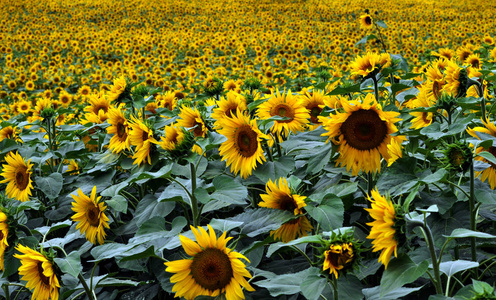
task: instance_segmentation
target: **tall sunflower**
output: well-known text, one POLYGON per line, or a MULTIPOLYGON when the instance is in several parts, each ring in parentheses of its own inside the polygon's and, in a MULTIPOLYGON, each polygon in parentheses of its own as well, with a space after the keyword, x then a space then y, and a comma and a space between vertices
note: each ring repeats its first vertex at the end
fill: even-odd
POLYGON ((264 154, 261 144, 261 138, 267 138, 258 128, 255 120, 250 120, 248 116, 244 114, 238 109, 236 113, 231 117, 225 117, 219 121, 219 127, 218 132, 228 138, 219 148, 219 153, 226 162, 227 166, 231 166, 231 172, 236 175, 241 172, 241 178, 247 178, 256 167, 257 161, 261 164, 266 160, 264 154))
MULTIPOLYGON (((266 190, 267 194, 260 195, 263 201, 258 204, 261 207, 284 210, 292 213, 296 216, 304 213, 303 209, 306 205, 305 201, 306 197, 299 195, 293 193, 290 188, 286 179, 287 178, 279 178, 279 181, 272 182, 270 179, 266 186, 266 190)), ((302 216, 284 224, 278 229, 275 231, 271 231, 271 235, 276 239, 281 240, 286 243, 302 236, 306 236, 313 228, 306 216, 302 216)))
POLYGON ((70 194, 75 201, 76 202, 72 202, 72 210, 76 213, 70 218, 74 221, 78 223, 75 228, 80 230, 81 234, 84 234, 87 240, 94 244, 98 243, 103 245, 106 235, 105 228, 110 228, 108 224, 109 218, 105 215, 106 205, 102 202, 100 202, 101 196, 96 197, 96 186, 94 186, 91 193, 90 197, 86 196, 79 188, 77 192, 78 196, 70 194))
POLYGON ((150 153, 152 149, 153 144, 157 142, 153 135, 153 130, 134 116, 132 116, 132 120, 130 124, 131 129, 129 133, 129 137, 131 145, 136 146, 135 153, 132 158, 136 160, 132 163, 140 165, 146 160, 151 165, 151 158, 150 153))
POLYGON ((365 28, 371 28, 373 25, 373 18, 369 15, 371 14, 365 14, 360 16, 360 24, 365 28))
MULTIPOLYGON (((475 159, 476 160, 484 161, 490 165, 489 167, 482 171, 476 171, 475 173, 476 177, 480 177, 480 181, 484 182, 487 180, 493 190, 496 188, 496 165, 490 162, 484 158, 480 156, 476 156, 475 159)), ((468 128, 467 131, 469 134, 479 139, 476 133, 477 132, 485 133, 496 137, 496 125, 490 122, 486 122, 482 121, 485 127, 476 127, 472 129, 468 128)), ((476 152, 478 154, 483 151, 487 151, 496 156, 496 146, 491 146, 486 149, 482 147, 477 147, 476 152)))
POLYGON ((190 107, 181 107, 179 115, 178 114, 179 119, 177 125, 189 129, 193 132, 195 137, 205 137, 208 131, 208 130, 202 116, 199 111, 194 109, 190 107))
POLYGON ((177 148, 183 141, 185 137, 184 133, 182 128, 177 126, 172 123, 164 128, 165 133, 165 137, 161 137, 161 141, 156 143, 160 146, 165 150, 169 151, 173 151, 177 149, 177 148))
MULTIPOLYGON (((417 95, 416 99, 411 102, 411 108, 428 108, 434 105, 436 100, 433 96, 429 96, 429 92, 427 86, 421 86, 417 95)), ((410 121, 412 125, 409 127, 414 129, 418 129, 429 126, 433 122, 434 112, 412 112, 409 114, 415 117, 410 121)))
POLYGON ((4 212, 0 211, 0 271, 4 271, 4 253, 6 249, 9 245, 7 241, 9 230, 7 222, 7 216, 4 212))
POLYGON ((23 202, 28 201, 31 194, 31 189, 33 188, 32 181, 30 177, 31 173, 32 173, 31 169, 34 165, 30 163, 30 160, 26 161, 17 153, 10 152, 10 153, 6 155, 5 160, 8 163, 3 165, 3 171, 0 175, 2 175, 5 179, 0 182, 1 183, 8 183, 6 189, 6 193, 8 197, 16 199, 23 202))
POLYGON ((239 253, 227 248, 227 243, 232 237, 226 238, 226 231, 218 239, 214 231, 210 225, 208 225, 209 233, 201 227, 195 228, 191 226, 192 230, 197 242, 195 242, 184 236, 179 236, 182 245, 187 255, 191 256, 191 258, 173 261, 164 263, 167 267, 165 272, 176 273, 169 279, 174 285, 172 290, 176 297, 183 297, 189 300, 203 295, 215 297, 225 293, 225 299, 233 300, 245 299, 242 289, 242 287, 249 291, 255 291, 244 277, 251 278, 251 274, 246 270, 245 265, 240 259, 250 262, 246 257, 239 253))
POLYGON ((310 118, 310 115, 302 103, 298 96, 292 94, 290 89, 286 94, 285 92, 281 93, 277 90, 272 95, 272 97, 265 102, 259 105, 257 111, 257 116, 263 120, 276 116, 289 118, 286 120, 278 120, 274 121, 274 124, 271 129, 274 134, 285 136, 288 136, 289 132, 295 133, 299 131, 304 131, 305 126, 310 118))
POLYGON ((55 272, 53 263, 45 257, 45 255, 20 244, 15 248, 22 254, 15 254, 14 257, 20 259, 21 265, 18 270, 18 274, 22 276, 21 280, 26 281, 26 287, 33 291, 31 299, 34 300, 46 300, 50 299, 55 300, 59 299, 59 292, 60 284, 55 272))
POLYGON ((123 113, 122 110, 113 108, 108 111, 108 117, 107 122, 112 125, 108 127, 107 126, 106 130, 108 134, 114 134, 110 140, 109 145, 109 150, 115 153, 119 153, 126 149, 130 150, 129 127, 128 122, 123 113))
POLYGON ((371 201, 371 209, 364 209, 369 212, 374 221, 366 224, 372 227, 370 233, 367 237, 369 239, 373 239, 372 243, 373 245, 373 252, 382 251, 378 261, 385 265, 386 270, 393 253, 397 258, 397 252, 398 242, 396 238, 397 233, 395 228, 397 215, 393 204, 383 196, 381 196, 377 190, 371 190, 372 200, 369 195, 367 200, 371 201))
POLYGON ((394 123, 399 121, 399 113, 390 111, 384 112, 372 94, 368 94, 361 102, 357 100, 351 101, 344 99, 341 101, 344 111, 328 117, 320 117, 323 122, 323 127, 328 131, 321 136, 328 136, 327 142, 332 138, 339 146, 340 155, 336 162, 336 165, 346 166, 347 171, 352 171, 352 175, 355 176, 361 171, 368 173, 381 171, 381 156, 387 160, 390 158, 390 150, 396 153, 401 152, 401 142, 405 140, 405 136, 392 136, 391 134, 396 133, 398 130, 394 123), (388 149, 388 145, 394 146, 399 149, 388 149), (392 144, 392 140, 396 140, 396 143, 392 144))

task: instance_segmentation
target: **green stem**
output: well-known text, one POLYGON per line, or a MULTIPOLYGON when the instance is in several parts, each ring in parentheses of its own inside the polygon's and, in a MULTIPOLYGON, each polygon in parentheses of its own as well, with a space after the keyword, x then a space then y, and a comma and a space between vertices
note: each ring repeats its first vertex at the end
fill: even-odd
MULTIPOLYGON (((470 224, 470 228, 472 231, 476 231, 476 223, 475 196, 475 178, 474 163, 472 162, 470 166, 470 192, 469 202, 470 224)), ((475 237, 471 237, 470 239, 471 247, 472 259, 473 261, 477 261, 476 249, 476 241, 475 237)))
POLYGON ((5 294, 6 300, 10 300, 10 295, 9 291, 8 284, 3 284, 2 286, 2 290, 3 289, 5 294))
POLYGON ((311 266, 313 266, 314 265, 313 261, 309 258, 307 254, 297 247, 293 245, 292 248, 298 252, 303 256, 304 256, 311 266))
POLYGON ((374 186, 373 183, 374 185, 373 177, 373 173, 371 172, 366 175, 368 175, 367 180, 368 178, 367 192, 368 190, 367 195, 369 195, 371 191, 372 191, 374 186))
POLYGON ((379 102, 379 97, 378 84, 376 76, 373 73, 373 77, 372 75, 371 77, 373 81, 374 87, 374 91, 375 97, 377 102, 379 102))
POLYGON ((333 277, 330 282, 331 282, 331 284, 333 288, 333 299, 335 300, 339 300, 338 290, 337 283, 337 278, 333 276, 333 277))
POLYGON ((88 286, 84 278, 81 274, 78 274, 78 278, 83 286, 84 289, 87 295, 90 300, 95 300, 93 296, 93 292, 91 290, 88 286))
POLYGON ((196 180, 196 169, 194 164, 190 163, 191 183, 192 188, 191 193, 191 205, 193 222, 193 226, 196 227, 198 226, 198 218, 199 220, 198 211, 198 202, 195 195, 194 195, 196 188, 197 183, 196 180))

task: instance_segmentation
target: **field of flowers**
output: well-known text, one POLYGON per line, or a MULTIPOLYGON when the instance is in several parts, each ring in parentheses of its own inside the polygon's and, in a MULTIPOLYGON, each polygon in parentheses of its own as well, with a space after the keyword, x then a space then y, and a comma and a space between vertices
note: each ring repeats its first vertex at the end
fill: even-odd
POLYGON ((369 299, 496 299, 496 107, 496 2, 488 0, 468 1, 429 0, 385 1, 275 0, 165 1, 70 0, 1 1, 0 6, 0 257, 0 299, 228 299, 369 299))

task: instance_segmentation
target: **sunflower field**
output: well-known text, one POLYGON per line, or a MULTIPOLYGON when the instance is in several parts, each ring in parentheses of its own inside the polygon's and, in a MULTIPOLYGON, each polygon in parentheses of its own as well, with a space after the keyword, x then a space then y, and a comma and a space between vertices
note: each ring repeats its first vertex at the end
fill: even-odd
POLYGON ((401 299, 496 299, 496 3, 491 0, 464 1, 430 0, 383 1, 279 0, 160 1, 156 0, 18 0, 0 2, 0 299, 200 299, 310 299, 314 300, 401 299))

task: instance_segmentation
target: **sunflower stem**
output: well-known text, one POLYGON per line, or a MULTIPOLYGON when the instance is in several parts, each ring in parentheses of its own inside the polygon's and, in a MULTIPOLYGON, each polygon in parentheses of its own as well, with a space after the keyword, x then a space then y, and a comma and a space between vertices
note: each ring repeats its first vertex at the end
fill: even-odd
POLYGON ((194 195, 196 188, 197 183, 196 180, 196 169, 194 164, 190 163, 191 184, 191 204, 192 214, 193 226, 196 227, 198 226, 198 217, 199 219, 198 212, 198 202, 195 195, 194 195))
POLYGON ((4 291, 4 295, 5 293, 6 300, 10 300, 10 295, 8 287, 8 284, 4 284, 3 283, 2 288, 4 291))
POLYGON ((78 275, 78 279, 79 279, 87 295, 90 300, 95 300, 93 296, 93 292, 92 291, 87 284, 83 276, 79 273, 78 275))
POLYGON ((375 97, 377 102, 379 102, 379 97, 378 84, 377 79, 375 75, 371 76, 371 77, 373 81, 374 87, 374 91, 375 97))
MULTIPOLYGON (((471 162, 469 171, 470 173, 470 189, 469 196, 470 194, 469 201, 470 223, 470 230, 475 231, 476 231, 476 220, 475 197, 475 174, 474 165, 473 161, 471 162)), ((471 247, 472 260, 477 262, 476 247, 476 241, 475 237, 471 237, 470 239, 471 247)))
POLYGON ((330 281, 333 288, 333 299, 335 300, 339 300, 338 289, 337 283, 337 279, 334 275, 331 281, 330 281))
POLYGON ((371 172, 367 174, 368 185, 367 188, 367 195, 369 195, 371 191, 372 191, 374 186, 373 183, 374 183, 373 180, 373 173, 371 172))

